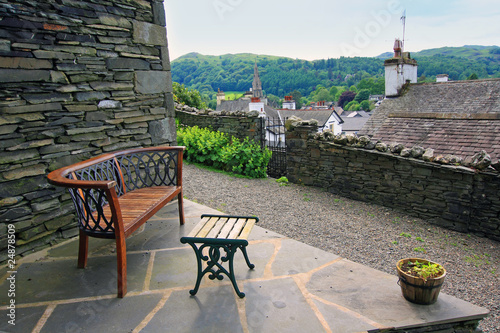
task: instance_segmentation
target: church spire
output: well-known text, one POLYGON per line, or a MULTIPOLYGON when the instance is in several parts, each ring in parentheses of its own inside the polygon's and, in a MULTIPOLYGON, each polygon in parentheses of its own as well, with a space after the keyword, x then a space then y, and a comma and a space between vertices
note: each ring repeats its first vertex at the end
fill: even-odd
POLYGON ((254 70, 254 77, 252 85, 253 97, 259 98, 263 98, 262 84, 259 76, 257 64, 255 61, 254 70))

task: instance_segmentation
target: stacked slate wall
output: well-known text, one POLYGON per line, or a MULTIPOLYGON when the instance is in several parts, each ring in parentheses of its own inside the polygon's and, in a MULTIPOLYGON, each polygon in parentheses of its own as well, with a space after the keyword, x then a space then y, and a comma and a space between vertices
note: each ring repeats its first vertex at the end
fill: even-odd
POLYGON ((257 111, 249 112, 238 111, 232 112, 205 111, 196 109, 178 104, 176 107, 176 117, 183 126, 197 126, 201 128, 209 128, 215 131, 219 131, 230 135, 242 140, 249 138, 260 144, 262 140, 264 127, 263 118, 258 117, 259 113, 257 111))
POLYGON ((290 128, 286 135, 287 149, 287 177, 291 182, 326 188, 330 192, 358 200, 371 202, 400 210, 438 225, 458 231, 472 233, 500 241, 500 176, 498 172, 478 171, 461 166, 445 165, 371 150, 316 139, 316 126, 299 126, 290 128))
POLYGON ((76 234, 72 203, 66 190, 48 185, 46 175, 53 170, 105 152, 135 147, 175 144, 175 114, 166 33, 165 13, 162 0, 114 0, 104 1, 46 0, 42 1, 14 0, 0 0, 0 262, 6 259, 8 225, 15 227, 17 255, 22 255, 76 234))

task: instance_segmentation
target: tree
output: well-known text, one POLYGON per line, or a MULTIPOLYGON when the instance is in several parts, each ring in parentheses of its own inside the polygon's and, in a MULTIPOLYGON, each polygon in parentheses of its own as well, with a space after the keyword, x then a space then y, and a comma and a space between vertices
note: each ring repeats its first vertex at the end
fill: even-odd
POLYGON ((371 104, 368 100, 365 100, 361 101, 359 105, 360 105, 361 109, 365 111, 370 111, 371 109, 371 104))
POLYGON ((356 95, 356 93, 352 91, 343 91, 338 100, 338 103, 340 107, 344 108, 345 105, 350 102, 353 101, 356 95))
POLYGON ((335 99, 337 92, 338 94, 338 88, 336 86, 332 86, 329 91, 329 93, 331 97, 332 100, 336 100, 336 97, 335 99))
POLYGON ((363 90, 359 90, 355 97, 355 101, 359 103, 362 101, 370 99, 369 98, 370 94, 370 90, 366 89, 361 89, 363 90))
POLYGON ((358 90, 367 89, 371 89, 374 84, 374 79, 372 78, 364 78, 358 83, 357 88, 358 90))
POLYGON ((271 107, 276 108, 280 108, 281 106, 281 102, 279 97, 278 96, 271 94, 269 94, 266 96, 268 100, 268 103, 271 107))
POLYGON ((184 84, 180 84, 176 82, 173 82, 173 86, 174 100, 179 103, 183 104, 200 109, 207 109, 206 103, 202 101, 202 97, 198 91, 194 89, 189 89, 184 86, 184 84))
POLYGON ((468 80, 477 80, 478 78, 478 77, 476 73, 472 73, 467 79, 468 80))
POLYGON ((320 101, 327 101, 331 99, 329 91, 325 88, 323 88, 313 97, 313 101, 317 102, 320 101))
POLYGON ((352 111, 357 111, 361 109, 360 104, 353 100, 345 105, 345 110, 352 111))
POLYGON ((339 100, 342 93, 348 89, 344 86, 341 86, 338 90, 335 96, 334 100, 338 101, 339 100))
POLYGON ((383 77, 379 77, 374 83, 374 84, 371 89, 371 94, 378 95, 383 95, 385 92, 385 78, 383 77))
POLYGON ((364 89, 368 89, 372 95, 380 94, 384 94, 385 90, 385 79, 384 77, 376 78, 371 77, 369 78, 364 78, 358 83, 357 87, 358 91, 360 91, 364 89))
POLYGON ((302 107, 302 94, 297 90, 295 90, 290 93, 290 94, 295 102, 296 104, 296 109, 301 109, 302 107))

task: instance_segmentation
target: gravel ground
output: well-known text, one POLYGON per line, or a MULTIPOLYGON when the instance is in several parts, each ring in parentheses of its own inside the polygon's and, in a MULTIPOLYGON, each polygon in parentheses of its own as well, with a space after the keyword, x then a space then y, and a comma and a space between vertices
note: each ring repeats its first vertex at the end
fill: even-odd
POLYGON ((186 163, 183 169, 184 196, 188 199, 215 209, 227 214, 242 215, 254 215, 259 217, 259 226, 340 256, 355 262, 395 275, 395 264, 400 258, 415 257, 422 257, 442 264, 447 269, 447 276, 442 291, 448 294, 490 310, 490 315, 480 323, 479 329, 485 332, 500 332, 500 243, 495 241, 445 229, 430 224, 425 221, 385 207, 353 200, 329 193, 322 189, 292 184, 281 186, 273 179, 252 179, 240 178, 208 170, 186 163))

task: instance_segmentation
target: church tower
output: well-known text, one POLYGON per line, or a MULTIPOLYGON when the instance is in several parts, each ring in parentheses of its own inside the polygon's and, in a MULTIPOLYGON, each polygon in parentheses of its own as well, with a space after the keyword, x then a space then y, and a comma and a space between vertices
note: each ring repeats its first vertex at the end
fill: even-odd
POLYGON ((253 97, 258 98, 263 98, 262 84, 259 75, 256 61, 255 63, 254 68, 254 77, 253 81, 252 86, 253 97))
POLYGON ((217 105, 219 105, 223 102, 221 101, 225 101, 225 94, 223 91, 222 93, 219 87, 218 92, 216 96, 217 100, 217 105))

